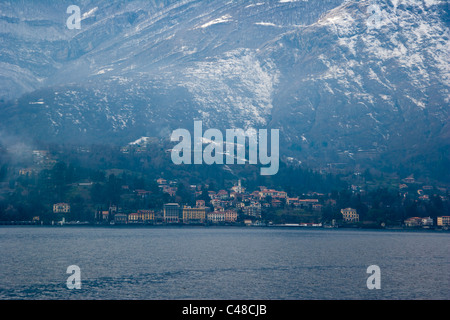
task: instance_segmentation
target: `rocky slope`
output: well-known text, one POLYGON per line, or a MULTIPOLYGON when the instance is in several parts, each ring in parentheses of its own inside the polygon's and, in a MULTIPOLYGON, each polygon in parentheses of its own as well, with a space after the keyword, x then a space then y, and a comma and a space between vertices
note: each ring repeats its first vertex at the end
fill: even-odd
POLYGON ((304 1, 205 1, 195 0, 173 1, 79 1, 82 14, 81 30, 69 30, 66 25, 68 1, 33 0, 21 6, 15 1, 3 1, 0 6, 0 36, 2 47, 0 59, 1 136, 19 136, 33 140, 81 143, 111 143, 124 144, 144 136, 168 137, 172 129, 191 127, 194 119, 201 119, 209 127, 280 128, 282 155, 310 163, 366 163, 371 160, 389 159, 391 165, 405 159, 426 155, 433 160, 448 155, 449 137, 449 3, 437 0, 371 1, 316 0, 304 1))

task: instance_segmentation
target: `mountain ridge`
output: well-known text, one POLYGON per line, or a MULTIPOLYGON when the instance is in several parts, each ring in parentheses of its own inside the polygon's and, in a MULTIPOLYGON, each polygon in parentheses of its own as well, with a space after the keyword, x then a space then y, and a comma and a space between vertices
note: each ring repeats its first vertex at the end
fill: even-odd
POLYGON ((35 0, 29 10, 36 9, 41 19, 28 20, 6 1, 1 6, 0 25, 7 26, 0 35, 6 46, 1 58, 2 134, 31 137, 39 141, 78 143, 90 142, 126 144, 145 136, 167 138, 173 129, 190 127, 195 119, 202 120, 207 127, 223 128, 280 128, 282 154, 312 165, 333 163, 395 165, 429 154, 431 160, 444 156, 444 164, 448 163, 450 51, 448 3, 434 0, 382 1, 300 1, 294 2, 266 1, 262 2, 234 1, 224 4, 217 1, 188 0, 175 3, 171 1, 82 1, 82 30, 64 30, 66 0, 53 7, 48 2, 35 0), (31 36, 32 31, 42 31, 35 42, 31 36), (22 38, 25 49, 16 44, 22 38))

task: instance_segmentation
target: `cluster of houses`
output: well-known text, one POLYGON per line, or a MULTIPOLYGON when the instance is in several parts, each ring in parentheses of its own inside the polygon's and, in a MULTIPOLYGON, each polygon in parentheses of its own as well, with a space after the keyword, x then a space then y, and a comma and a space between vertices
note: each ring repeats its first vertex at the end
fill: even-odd
MULTIPOLYGON (((95 217, 96 223, 121 224, 158 224, 160 223, 171 224, 235 224, 238 220, 238 211, 235 209, 225 209, 221 207, 212 211, 209 207, 205 207, 205 200, 196 200, 196 207, 185 206, 181 206, 177 203, 171 203, 165 204, 162 211, 146 210, 139 210, 135 212, 127 214, 121 212, 117 206, 110 206, 108 210, 97 210, 95 217)), ((435 224, 433 218, 429 217, 412 217, 404 220, 404 226, 412 228, 433 228, 435 224)), ((350 208, 341 209, 343 222, 348 223, 358 223, 360 220, 356 209, 350 208)), ((70 213, 70 205, 66 203, 58 203, 53 205, 53 212, 56 213, 66 214, 70 213)), ((450 216, 439 216, 436 220, 436 227, 448 229, 450 225, 450 216)), ((260 217, 261 212, 257 210, 253 212, 249 210, 244 211, 257 218, 260 217)), ((250 221, 244 221, 248 225, 250 221)))
POLYGON ((402 179, 402 183, 399 184, 399 188, 400 194, 404 197, 411 195, 408 190, 410 186, 414 186, 413 190, 414 189, 416 193, 414 196, 419 200, 424 201, 429 201, 431 195, 439 195, 442 201, 448 201, 448 197, 446 195, 448 191, 446 187, 442 187, 429 185, 422 185, 421 187, 420 182, 415 180, 413 175, 411 175, 406 178, 402 179))
MULTIPOLYGON (((433 218, 429 217, 413 217, 406 219, 404 222, 406 227, 419 228, 433 228, 434 226, 434 222, 433 218)), ((440 228, 448 228, 450 225, 450 216, 438 216, 436 220, 436 226, 440 228)))
POLYGON ((190 224, 223 223, 236 223, 238 218, 238 214, 236 210, 211 211, 209 207, 205 207, 204 201, 198 199, 196 207, 185 206, 181 206, 177 203, 171 203, 165 204, 162 211, 146 210, 139 210, 135 212, 127 214, 121 212, 116 206, 111 206, 107 211, 99 210, 96 213, 95 219, 97 223, 122 224, 157 224, 161 223, 170 224, 190 224))
MULTIPOLYGON (((223 211, 229 208, 236 208, 242 211, 244 215, 256 217, 260 217, 262 208, 279 208, 287 205, 299 208, 307 208, 319 211, 323 210, 318 198, 324 194, 314 193, 308 196, 316 196, 317 198, 308 199, 290 198, 285 191, 280 191, 260 186, 258 190, 248 193, 242 185, 240 179, 237 184, 228 190, 208 191, 208 196, 211 204, 214 208, 214 211, 223 211)), ((177 192, 173 181, 168 181, 161 178, 157 180, 160 189, 164 192, 173 194, 177 192)), ((198 187, 194 185, 190 187, 197 198, 201 196, 202 190, 198 187)))
MULTIPOLYGON (((129 213, 125 213, 117 205, 110 205, 108 210, 99 209, 95 213, 95 221, 99 223, 120 224, 145 224, 172 223, 195 224, 216 223, 233 224, 237 222, 240 215, 251 221, 260 221, 263 208, 277 208, 287 205, 293 207, 320 211, 322 207, 318 198, 304 199, 288 197, 286 192, 267 188, 262 186, 257 190, 251 193, 246 192, 239 179, 236 185, 228 190, 208 191, 208 201, 198 199, 203 195, 203 191, 198 186, 191 186, 191 190, 197 199, 195 207, 181 205, 177 203, 169 203, 164 205, 162 210, 139 210, 129 213)), ((162 192, 175 196, 177 191, 177 182, 161 178, 156 181, 162 192)), ((56 203, 53 207, 54 214, 70 214, 70 205, 66 203, 56 203)), ((144 190, 133 190, 137 196, 144 198, 151 192, 144 190)), ((315 193, 308 196, 324 196, 321 194, 315 193)))
MULTIPOLYGON (((435 224, 434 223, 434 219, 430 217, 411 217, 403 221, 405 226, 405 227, 412 228, 433 228, 435 224)), ((349 223, 355 223, 359 222, 359 215, 355 209, 349 208, 341 209, 341 213, 343 218, 343 221, 349 223)), ((448 228, 450 225, 450 216, 438 216, 436 219, 436 226, 440 228, 448 228)))
POLYGON ((182 207, 176 203, 165 204, 163 209, 163 213, 162 218, 165 223, 175 223, 194 224, 198 223, 202 224, 207 223, 236 223, 238 218, 237 210, 233 209, 224 210, 218 211, 211 211, 209 207, 205 207, 203 200, 198 200, 194 208, 187 206, 182 207))
MULTIPOLYGON (((187 206, 183 206, 177 203, 169 203, 164 205, 162 211, 146 210, 139 210, 136 212, 125 214, 116 206, 111 206, 107 211, 99 210, 96 212, 95 219, 98 223, 109 223, 120 224, 125 223, 129 224, 136 223, 150 224, 159 223, 171 224, 171 223, 194 224, 218 223, 233 224, 237 222, 240 214, 246 218, 255 221, 260 220, 262 209, 271 207, 276 208, 286 205, 292 206, 298 208, 307 208, 318 211, 322 210, 322 204, 320 204, 318 198, 307 199, 293 198, 289 198, 286 192, 267 188, 262 186, 256 191, 249 193, 244 188, 239 180, 236 185, 228 190, 208 191, 209 204, 204 200, 197 199, 203 196, 203 191, 195 185, 191 186, 191 190, 196 198, 197 198, 195 207, 187 206)), ((161 178, 157 180, 158 186, 162 192, 167 193, 174 197, 177 191, 177 182, 161 178)), ((134 190, 138 196, 146 197, 145 190, 134 190)), ((324 195, 316 193, 309 196, 322 196, 324 195)))
POLYGON ((177 182, 173 181, 167 181, 166 179, 160 178, 157 180, 158 186, 162 191, 163 192, 168 194, 173 197, 174 196, 178 190, 177 186, 177 182))
MULTIPOLYGON (((250 193, 246 191, 239 180, 237 184, 228 190, 208 191, 207 195, 208 201, 203 200, 205 195, 200 187, 191 186, 191 190, 196 198, 195 207, 181 205, 177 203, 166 203, 161 210, 139 210, 129 213, 125 213, 115 205, 111 205, 108 210, 97 210, 95 217, 96 223, 123 224, 230 224, 237 223, 241 215, 246 219, 251 219, 250 221, 260 221, 263 208, 277 208, 287 206, 321 212, 323 205, 320 200, 324 195, 319 193, 310 193, 305 200, 298 197, 288 197, 286 192, 267 188, 263 186, 250 193)), ((405 220, 403 224, 407 227, 435 228, 433 226, 448 228, 450 224, 450 216, 441 216, 434 220, 429 217, 413 217, 405 220)), ((177 182, 159 178, 157 183, 162 192, 175 196, 177 191, 177 182)), ((360 223, 360 217, 356 210, 352 208, 341 209, 343 223, 360 223)), ((70 205, 66 203, 58 203, 53 206, 53 213, 70 214, 70 205)), ((144 197, 151 191, 141 190, 134 190, 138 196, 144 197)))

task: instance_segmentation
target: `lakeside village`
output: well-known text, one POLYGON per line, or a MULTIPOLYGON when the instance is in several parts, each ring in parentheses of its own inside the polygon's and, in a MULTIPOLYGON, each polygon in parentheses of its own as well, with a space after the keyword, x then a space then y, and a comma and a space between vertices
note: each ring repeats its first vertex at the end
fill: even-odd
MULTIPOLYGON (((254 183, 250 188, 248 178, 235 177, 223 185, 213 178, 210 183, 202 178, 197 179, 198 184, 190 185, 187 179, 163 178, 156 174, 148 180, 120 171, 105 171, 72 166, 55 160, 45 151, 33 151, 34 167, 8 167, 0 176, 0 225, 70 225, 125 226, 192 225, 257 226, 278 226, 316 228, 384 228, 448 230, 450 223, 448 187, 430 185, 417 181, 411 176, 400 180, 396 179, 389 182, 392 192, 382 188, 369 188, 370 184, 376 186, 378 182, 361 173, 349 175, 359 184, 348 183, 345 190, 324 193, 312 191, 302 192, 283 181, 277 185, 286 184, 289 193, 280 187, 264 186, 254 183)), ((123 157, 124 164, 133 164, 135 158, 123 157)), ((101 161, 108 153, 102 149, 98 152, 101 161)), ((307 189, 312 189, 319 184, 312 179, 307 189)), ((92 159, 95 155, 90 152, 81 152, 92 159)), ((143 161, 138 161, 137 166, 141 168, 143 161)), ((209 172, 206 176, 211 177, 215 172, 209 172)), ((152 157, 156 164, 160 158, 152 157)), ((150 163, 147 170, 156 166, 150 163)))
MULTIPOLYGON (((238 180, 236 185, 229 190, 207 191, 209 200, 196 199, 196 206, 182 205, 178 203, 166 203, 161 210, 142 210, 126 213, 118 205, 110 205, 107 210, 99 209, 95 211, 93 221, 89 222, 72 221, 68 218, 72 209, 69 203, 54 203, 53 212, 55 218, 61 219, 51 221, 52 225, 81 225, 85 224, 100 225, 212 225, 237 226, 271 226, 325 228, 383 228, 387 227, 384 222, 378 224, 373 221, 362 221, 356 209, 352 208, 341 208, 339 216, 327 223, 322 223, 320 219, 324 205, 335 205, 336 201, 329 199, 323 194, 315 192, 307 194, 307 198, 289 197, 286 192, 267 188, 263 186, 249 194, 241 184, 241 180, 238 180), (302 211, 310 222, 288 223, 276 224, 269 220, 263 218, 263 211, 268 210, 286 209, 287 208, 302 211)), ((431 229, 448 230, 450 225, 450 216, 438 216, 434 217, 409 217, 403 221, 402 228, 419 229, 431 229)), ((177 191, 176 182, 161 178, 157 179, 158 189, 174 198, 177 191)), ((152 192, 138 189, 133 191, 139 198, 145 198, 152 192)), ((193 184, 191 190, 194 196, 199 198, 203 194, 202 190, 193 184)), ((422 199, 429 199, 421 188, 417 195, 422 199)), ((34 217, 32 224, 43 224, 38 217, 34 217)), ((91 183, 81 183, 82 186, 91 186, 91 183)), ((432 190, 424 186, 424 190, 432 190)), ((406 184, 399 186, 405 188, 406 184)))

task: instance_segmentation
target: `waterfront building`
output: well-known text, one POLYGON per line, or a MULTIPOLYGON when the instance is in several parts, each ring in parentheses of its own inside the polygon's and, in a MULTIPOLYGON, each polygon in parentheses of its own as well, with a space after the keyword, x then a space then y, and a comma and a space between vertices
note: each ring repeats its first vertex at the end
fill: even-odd
POLYGON ((422 218, 418 217, 413 217, 406 219, 404 222, 407 227, 416 227, 421 226, 422 222, 422 218))
POLYGON ((359 215, 356 210, 357 209, 348 208, 344 208, 346 209, 341 209, 341 213, 345 222, 359 222, 359 215))
POLYGON ((182 211, 182 215, 183 223, 187 224, 192 223, 205 223, 207 214, 208 208, 204 207, 199 207, 193 208, 186 206, 185 206, 182 211))
POLYGON ((114 222, 117 224, 126 224, 127 222, 127 218, 128 218, 126 214, 120 213, 118 213, 114 215, 114 222))
POLYGON ((252 204, 243 208, 243 212, 245 215, 254 217, 259 218, 261 217, 261 204, 257 203, 259 204, 252 204))
POLYGON ((154 222, 155 220, 155 214, 153 210, 138 210, 137 214, 139 222, 144 223, 154 222))
POLYGON ((101 220, 104 221, 108 221, 109 219, 109 215, 110 217, 109 211, 101 211, 101 220))
POLYGON ((128 222, 131 223, 138 223, 138 214, 136 213, 131 213, 129 214, 128 215, 128 222))
POLYGON ((163 213, 163 218, 165 223, 179 223, 182 218, 182 211, 179 204, 175 203, 167 203, 169 204, 164 204, 163 213))
POLYGON ((235 210, 227 210, 225 211, 224 212, 224 221, 227 222, 233 223, 237 221, 238 214, 237 213, 235 210))
POLYGON ((437 226, 443 227, 447 226, 447 228, 450 224, 450 216, 441 216, 437 217, 437 226))
POLYGON ((220 223, 225 222, 225 212, 223 211, 215 211, 207 214, 207 218, 208 222, 213 223, 220 223))
POLYGON ((95 220, 98 222, 104 222, 109 220, 109 211, 97 210, 95 214, 95 220))
POLYGON ((70 205, 66 203, 57 203, 53 205, 53 213, 70 213, 70 205))
POLYGON ((432 218, 430 217, 425 217, 427 218, 422 218, 421 225, 424 227, 432 227, 434 224, 434 222, 432 218))
POLYGON ((247 220, 244 220, 244 224, 247 226, 251 226, 253 223, 253 221, 249 219, 245 219, 247 220))

